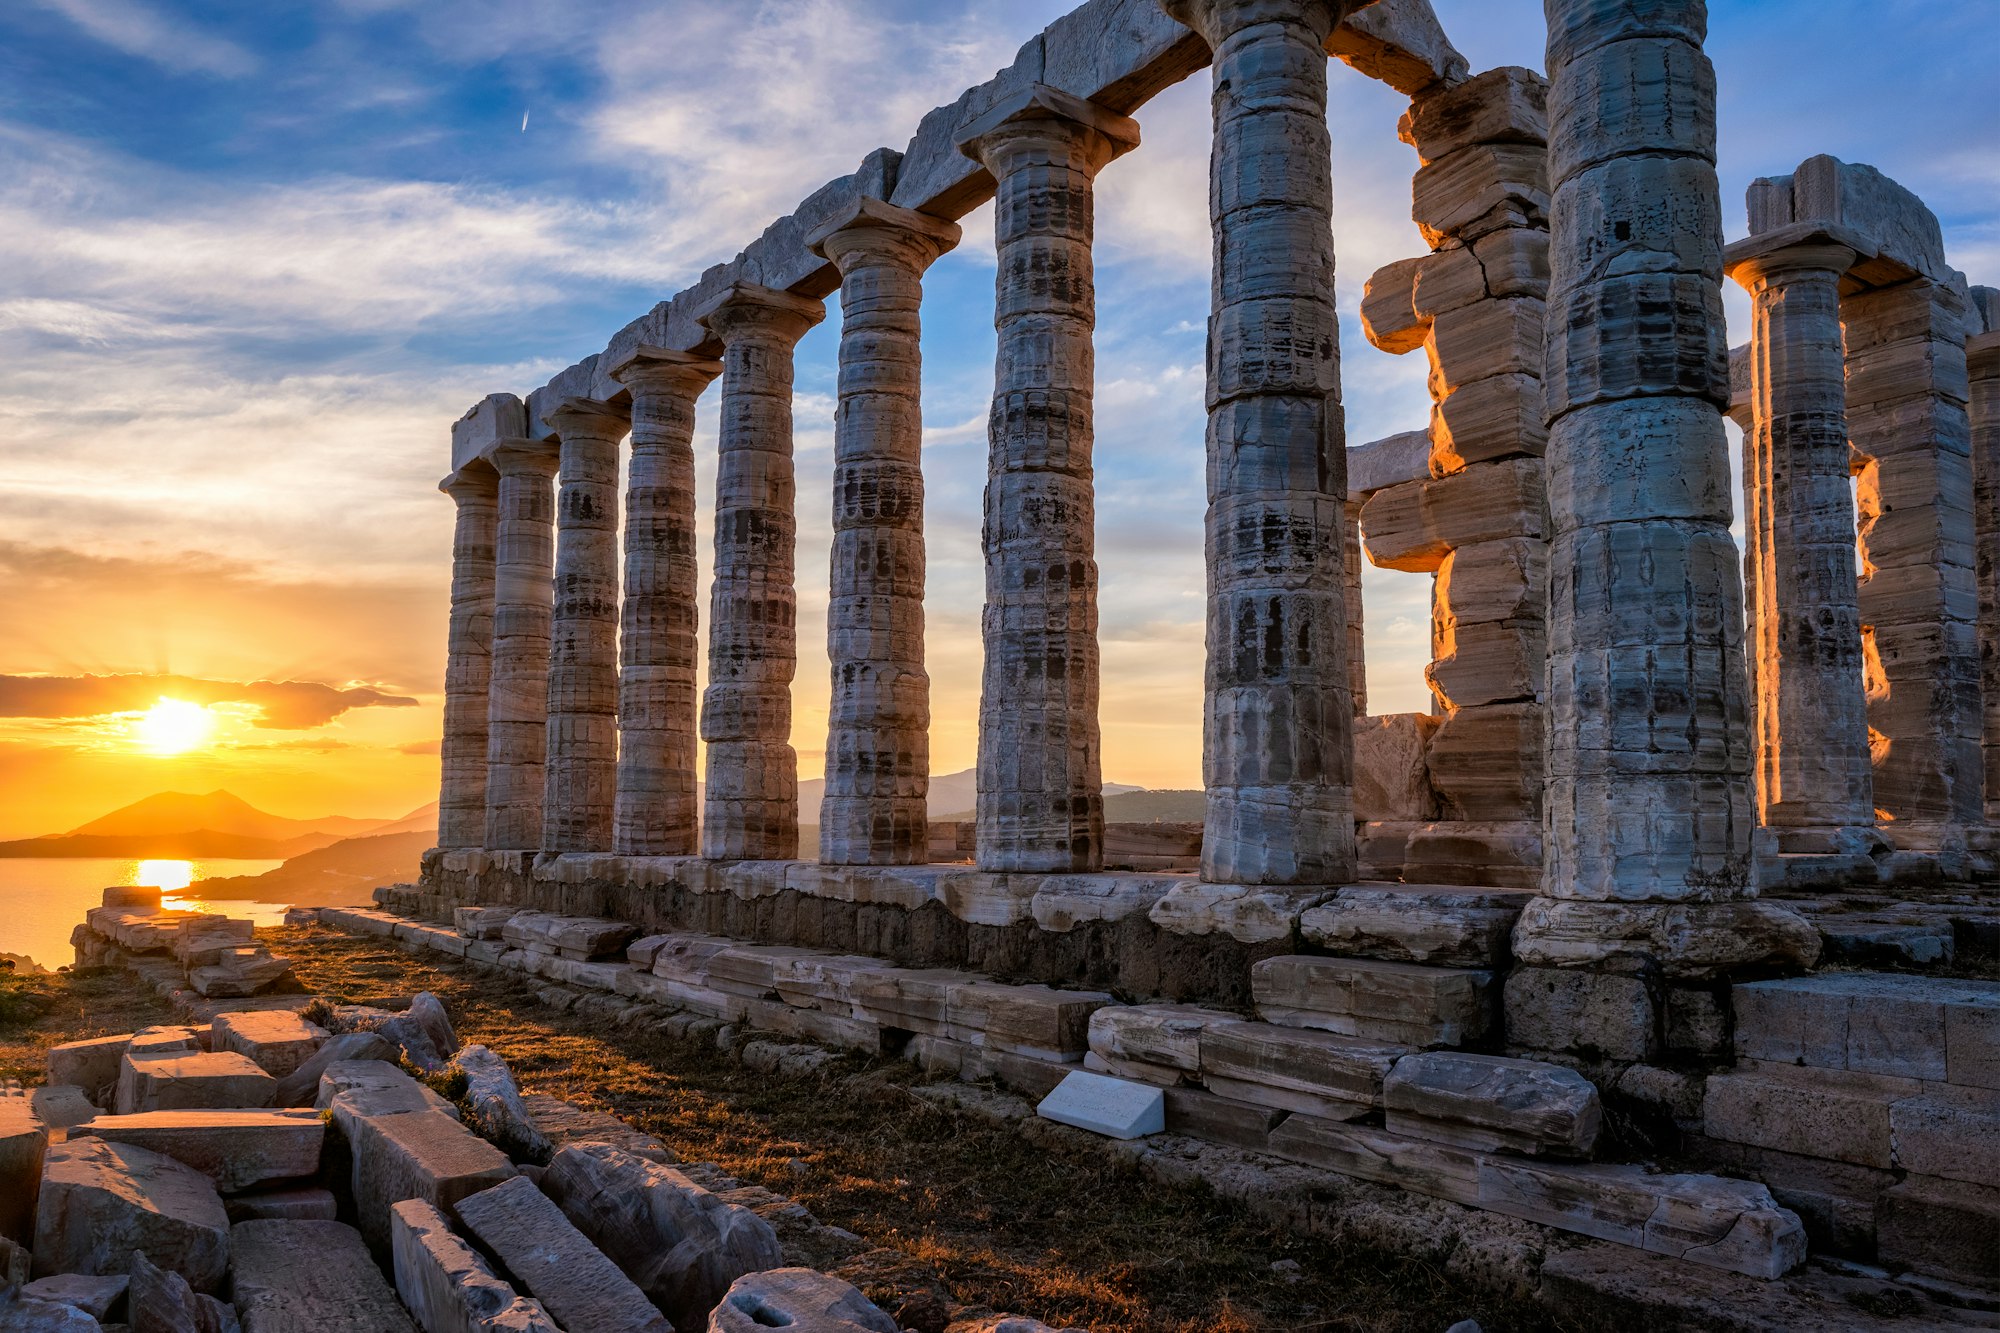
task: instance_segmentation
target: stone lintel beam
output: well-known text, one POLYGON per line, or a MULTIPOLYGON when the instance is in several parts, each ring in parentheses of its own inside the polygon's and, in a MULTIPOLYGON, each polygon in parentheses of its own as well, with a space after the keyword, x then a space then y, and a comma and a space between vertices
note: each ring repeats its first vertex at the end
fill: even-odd
POLYGON ((667 348, 638 343, 615 360, 608 373, 629 389, 632 415, 631 448, 625 506, 625 570, 620 616, 619 745, 612 850, 621 855, 694 855, 699 817, 697 789, 697 679, 699 659, 695 470, 692 443, 696 398, 724 370, 721 361, 667 348))
POLYGON ((714 523, 715 548, 708 647, 709 682, 701 710, 701 736, 708 745, 700 851, 710 859, 794 859, 798 849, 797 757, 791 743, 791 685, 796 672, 796 487, 793 457, 792 396, 795 344, 825 316, 821 301, 739 280, 719 290, 695 317, 724 344, 714 523))
POLYGON ((553 598, 554 500, 551 483, 559 466, 556 447, 544 441, 521 437, 498 440, 487 455, 500 475, 495 550, 495 593, 489 689, 486 821, 482 846, 489 851, 539 849, 542 834, 550 630, 553 598))
POLYGON ((922 273, 961 235, 958 225, 862 197, 836 214, 806 242, 840 269, 842 322, 834 448, 833 535, 827 633, 831 678, 824 793, 818 818, 821 863, 831 865, 917 864, 928 860, 929 680, 925 667, 920 309, 922 273))
POLYGON ((560 437, 554 599, 550 637, 548 733, 542 850, 552 852, 610 851, 616 785, 619 575, 617 551, 619 443, 629 427, 629 412, 599 400, 565 395, 542 409, 542 421, 560 437))

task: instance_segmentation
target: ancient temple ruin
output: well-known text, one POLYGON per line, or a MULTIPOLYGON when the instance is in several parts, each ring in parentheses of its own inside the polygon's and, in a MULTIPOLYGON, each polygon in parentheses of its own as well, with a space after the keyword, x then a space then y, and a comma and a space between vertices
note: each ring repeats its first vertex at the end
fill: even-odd
POLYGON ((1726 245, 1702 0, 1547 0, 1547 70, 1470 71, 1423 0, 1091 0, 1032 39, 1009 68, 924 118, 903 150, 881 149, 543 387, 486 397, 454 425, 448 492, 457 505, 439 845, 400 907, 439 920, 471 906, 623 921, 658 944, 644 960, 521 950, 514 967, 638 970, 559 979, 702 1005, 827 1041, 898 1050, 1042 1091, 1075 1062, 1173 1090, 1168 1127, 1763 1278, 1785 1273, 1811 1244, 1971 1282, 2000 1280, 2000 987, 1963 966, 1994 946, 2000 742, 2000 296, 1949 267, 1936 217, 1880 171, 1819 156, 1751 187, 1747 236, 1726 245), (1134 111, 1206 66, 1214 85, 1207 408, 1207 636, 1199 870, 1108 870, 1100 761, 1092 472, 1093 182, 1143 146, 1134 111), (925 271, 995 199, 997 360, 989 432, 977 821, 968 859, 932 855, 918 332, 925 271), (1409 97, 1413 217, 1429 250, 1367 278, 1362 323, 1377 348, 1429 358, 1430 421, 1374 443, 1343 438, 1327 88, 1329 77, 1381 79, 1409 97), (802 813, 792 736, 797 505, 791 453, 792 349, 838 291, 841 328, 828 644, 833 686, 822 808, 802 813), (1429 713, 1365 715, 1358 559, 1433 576, 1429 713), (1633 1164, 1652 1137, 1552 1142, 1481 1099, 1579 1070, 1626 1124, 1655 1123, 1704 1174, 1651 1174, 1633 1164), (716 494, 695 494, 693 405, 712 384, 721 401, 716 494), (1032 1041, 1008 1025, 993 978, 1033 983, 1032 1041), (1722 315, 1725 277, 1752 297, 1748 344, 1732 355, 1722 315), (696 577, 696 516, 715 548, 705 616, 696 577), (1725 416, 1743 427, 1743 495, 1732 495, 1725 416))

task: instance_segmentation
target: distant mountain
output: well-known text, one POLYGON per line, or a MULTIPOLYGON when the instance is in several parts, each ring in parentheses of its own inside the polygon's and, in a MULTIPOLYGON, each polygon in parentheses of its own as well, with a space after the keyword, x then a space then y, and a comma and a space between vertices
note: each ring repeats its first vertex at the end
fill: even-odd
POLYGON ((427 831, 434 836, 439 823, 439 802, 432 802, 400 819, 369 828, 364 835, 371 837, 384 835, 427 831))
POLYGON ((281 866, 260 875, 210 878, 193 882, 184 894, 210 900, 249 900, 303 906, 338 906, 368 904, 372 888, 385 884, 415 881, 419 874, 421 855, 437 842, 434 816, 428 828, 345 839, 294 857, 281 866))
POLYGON ((0 858, 123 858, 286 859, 354 835, 436 826, 434 805, 396 821, 344 816, 297 819, 268 814, 229 792, 217 791, 200 795, 172 792, 160 793, 106 814, 69 832, 0 843, 0 858))
POLYGON ((1103 815, 1107 823, 1202 823, 1205 819, 1205 793, 1200 790, 1161 790, 1131 789, 1115 792, 1107 784, 1103 815))

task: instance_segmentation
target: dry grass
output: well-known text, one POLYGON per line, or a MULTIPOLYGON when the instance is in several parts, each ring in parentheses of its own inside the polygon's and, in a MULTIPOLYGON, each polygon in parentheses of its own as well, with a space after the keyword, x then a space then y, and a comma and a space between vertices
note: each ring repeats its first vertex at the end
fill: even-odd
MULTIPOLYGON (((1059 1328, 1177 1333, 1319 1333, 1323 1330, 1442 1330, 1458 1319, 1476 1318, 1490 1331, 1548 1326, 1541 1312, 1497 1300, 1446 1277, 1434 1255, 1392 1255, 1287 1232, 1198 1186, 1160 1186, 1097 1150, 1035 1141, 1017 1130, 913 1096, 922 1075, 902 1062, 854 1057, 813 1078, 756 1075, 711 1046, 608 1025, 543 1005, 525 983, 446 960, 438 965, 389 945, 317 931, 264 931, 310 990, 358 1002, 430 989, 447 1003, 463 1039, 481 1041, 506 1057, 524 1087, 609 1111, 659 1137, 684 1159, 713 1161, 738 1178, 796 1198, 826 1223, 860 1234, 874 1249, 837 1268, 893 1312, 909 1300, 904 1321, 920 1329, 932 1320, 915 1316, 925 1292, 953 1303, 1031 1315, 1059 1328)), ((130 1003, 87 978, 66 983, 64 1018, 109 1031, 110 1014, 137 1016, 130 1003)), ((16 1046, 0 1046, 0 1060, 26 1059, 16 1046)))

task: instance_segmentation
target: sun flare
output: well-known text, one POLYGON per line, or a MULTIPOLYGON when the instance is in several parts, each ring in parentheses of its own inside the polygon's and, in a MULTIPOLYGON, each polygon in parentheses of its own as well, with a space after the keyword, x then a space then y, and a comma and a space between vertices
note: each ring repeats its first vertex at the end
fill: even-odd
POLYGON ((154 754, 169 755, 184 753, 202 744, 212 732, 215 718, 205 706, 163 697, 136 722, 135 733, 143 748, 154 754))

